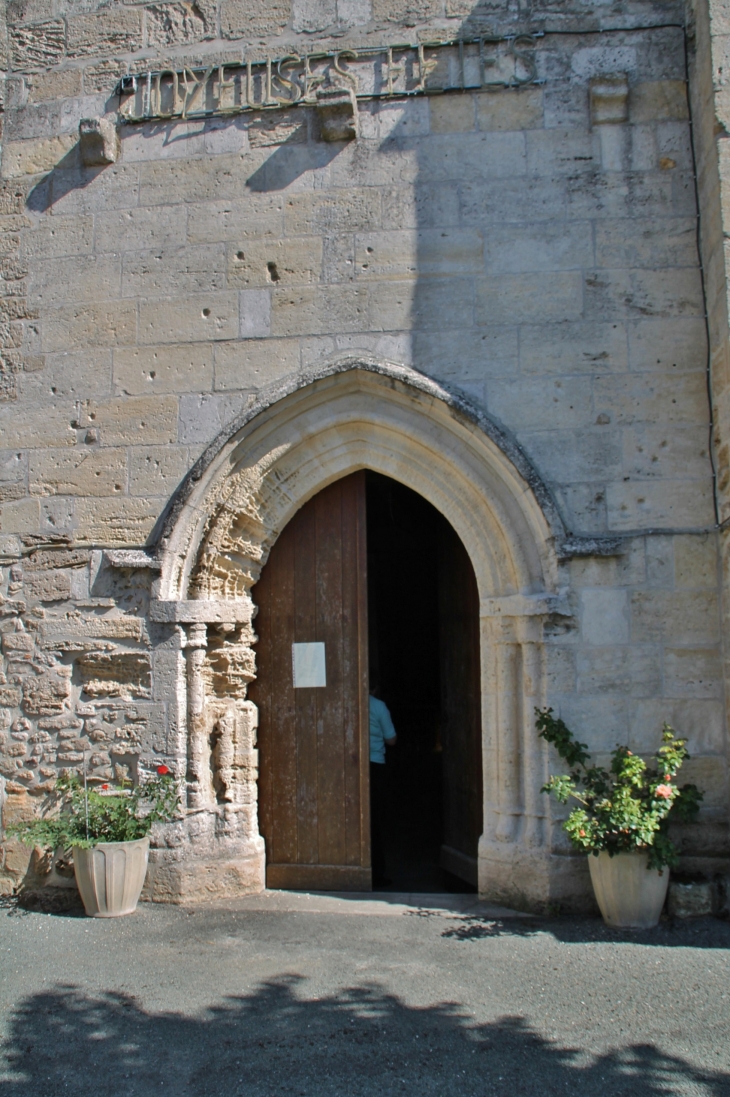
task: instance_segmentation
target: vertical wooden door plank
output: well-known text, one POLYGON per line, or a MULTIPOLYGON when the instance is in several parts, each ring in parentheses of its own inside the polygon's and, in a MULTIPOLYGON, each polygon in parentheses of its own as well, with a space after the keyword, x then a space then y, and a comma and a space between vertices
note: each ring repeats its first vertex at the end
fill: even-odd
POLYGON ((369 804, 367 712, 367 654, 366 487, 365 472, 361 471, 347 478, 352 489, 343 496, 342 542, 343 546, 343 683, 343 729, 345 857, 348 864, 368 866, 369 862, 369 804), (367 817, 363 819, 365 800, 367 817))
POLYGON ((267 883, 275 887, 366 888, 370 886, 369 858, 367 639, 365 473, 358 473, 330 486, 304 506, 280 534, 253 594, 259 609, 259 679, 251 686, 251 697, 260 707, 260 820, 267 847, 267 883), (327 687, 293 689, 291 644, 324 641, 326 645, 327 687))
POLYGON ((271 663, 272 680, 268 688, 271 700, 269 709, 272 735, 271 764, 272 773, 270 777, 273 807, 271 860, 293 863, 297 856, 297 774, 296 770, 295 699, 289 666, 294 627, 293 605, 294 583, 294 537, 290 534, 277 543, 269 589, 272 658, 271 663))
MULTIPOLYGON (((319 819, 317 777, 318 721, 318 689, 299 688, 294 691, 296 706, 296 747, 298 788, 297 801, 298 836, 298 863, 317 864, 319 819)), ((296 515, 295 570, 294 602, 295 606, 295 643, 305 643, 317 641, 316 588, 316 517, 311 502, 296 515)))
POLYGON ((353 491, 348 478, 334 483, 315 497, 317 552, 316 575, 317 638, 325 642, 327 663, 327 689, 317 690, 319 711, 318 741, 319 860, 321 864, 345 864, 343 702, 343 690, 348 687, 343 678, 342 656, 343 652, 343 499, 353 491))

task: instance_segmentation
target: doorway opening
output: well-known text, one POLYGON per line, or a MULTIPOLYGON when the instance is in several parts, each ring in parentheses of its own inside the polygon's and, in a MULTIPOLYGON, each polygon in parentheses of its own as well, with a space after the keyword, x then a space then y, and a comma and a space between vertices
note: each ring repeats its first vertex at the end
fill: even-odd
POLYGON ((397 734, 397 744, 387 749, 384 804, 371 806, 379 815, 387 884, 374 883, 377 890, 421 892, 477 891, 477 846, 482 828, 482 773, 478 594, 473 568, 463 545, 448 521, 422 496, 384 475, 366 473, 369 661, 372 682, 377 679, 379 695, 389 708, 397 734))
POLYGON ((257 676, 248 694, 259 709, 258 825, 266 843, 266 882, 270 888, 363 891, 372 885, 371 812, 384 857, 376 889, 419 892, 476 890, 477 847, 482 828, 482 771, 478 592, 472 564, 461 541, 445 518, 419 494, 383 475, 359 470, 334 482, 310 499, 279 534, 253 593, 257 609, 257 676), (388 749, 385 767, 369 763, 369 686, 374 679, 395 723, 397 743, 388 749))

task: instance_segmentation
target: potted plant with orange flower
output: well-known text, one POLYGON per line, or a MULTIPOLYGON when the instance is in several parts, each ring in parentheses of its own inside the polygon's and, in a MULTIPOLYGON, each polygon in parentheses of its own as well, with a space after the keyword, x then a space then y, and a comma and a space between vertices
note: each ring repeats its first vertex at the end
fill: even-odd
POLYGON ((155 775, 132 788, 128 782, 116 787, 107 784, 91 787, 75 773, 60 777, 41 817, 7 829, 27 844, 51 850, 72 850, 75 876, 87 915, 95 917, 115 917, 132 913, 136 908, 147 871, 150 831, 154 823, 169 821, 177 812, 180 798, 177 783, 166 765, 158 765, 155 775))
POLYGON ((571 768, 570 774, 551 777, 541 791, 554 794, 560 803, 578 802, 562 825, 575 848, 590 855, 588 860, 595 897, 607 925, 646 928, 657 925, 667 892, 670 868, 678 863, 678 850, 669 835, 670 822, 690 822, 696 817, 703 794, 694 784, 677 785, 674 780, 683 762, 689 758, 685 739, 678 738, 668 723, 663 725, 662 742, 652 767, 625 746, 616 746, 608 769, 592 764, 586 745, 577 741, 565 724, 548 708, 536 711, 538 734, 554 747, 571 768))

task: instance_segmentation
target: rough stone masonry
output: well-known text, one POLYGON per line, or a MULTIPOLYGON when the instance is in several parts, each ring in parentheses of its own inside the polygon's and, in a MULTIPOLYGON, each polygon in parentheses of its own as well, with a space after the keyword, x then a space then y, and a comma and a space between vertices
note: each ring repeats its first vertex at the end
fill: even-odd
MULTIPOLYGON (((480 891, 492 899, 536 907, 555 901, 578 908, 588 902, 588 879, 538 790, 548 764, 530 729, 534 703, 551 703, 601 758, 619 741, 652 753, 664 719, 689 738, 688 777, 706 790, 700 823, 681 836, 684 870, 712 875, 728 864, 726 522, 730 513, 730 422, 726 258, 728 93, 723 69, 730 33, 720 0, 663 3, 524 0, 231 0, 160 3, 83 0, 10 0, 0 17, 3 128, 0 203, 0 632, 0 766, 3 822, 36 812, 58 773, 87 765, 91 781, 140 776, 164 760, 185 786, 184 815, 154 836, 149 896, 177 902, 262 888, 264 852, 256 821, 256 711, 245 692, 256 673, 251 591, 272 542, 298 504, 356 463, 392 473, 438 503, 471 551, 482 599, 485 831, 480 848, 480 891)), ((6 839, 1 882, 6 891, 48 873, 49 866, 6 839)))

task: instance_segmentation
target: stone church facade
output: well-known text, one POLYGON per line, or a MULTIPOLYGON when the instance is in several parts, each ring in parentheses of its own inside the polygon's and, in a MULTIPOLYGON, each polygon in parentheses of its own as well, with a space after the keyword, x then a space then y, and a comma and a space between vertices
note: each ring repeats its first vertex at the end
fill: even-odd
MULTIPOLYGON (((471 558, 479 593, 484 821, 478 856, 480 893, 514 905, 581 907, 590 891, 584 859, 572 857, 554 808, 540 792, 552 762, 534 733, 534 706, 552 705, 600 758, 620 742, 652 754, 665 719, 690 740, 687 776, 706 791, 700 821, 680 836, 684 870, 713 875, 728 862, 726 523, 730 514, 730 417, 725 219, 727 215, 727 13, 717 1, 612 3, 433 0, 202 0, 196 3, 9 0, 2 17, 3 120, 0 192, 0 634, 0 767, 4 823, 37 811, 59 771, 87 766, 91 781, 142 776, 164 761, 182 781, 184 814, 155 835, 147 887, 150 899, 180 902, 234 895, 264 887, 266 850, 257 825, 257 711, 246 692, 257 673, 253 589, 276 538, 299 508, 333 481, 363 467, 392 477, 423 495, 450 521, 471 558)), ((1 886, 9 891, 41 870, 19 845, 5 840, 1 886)))

